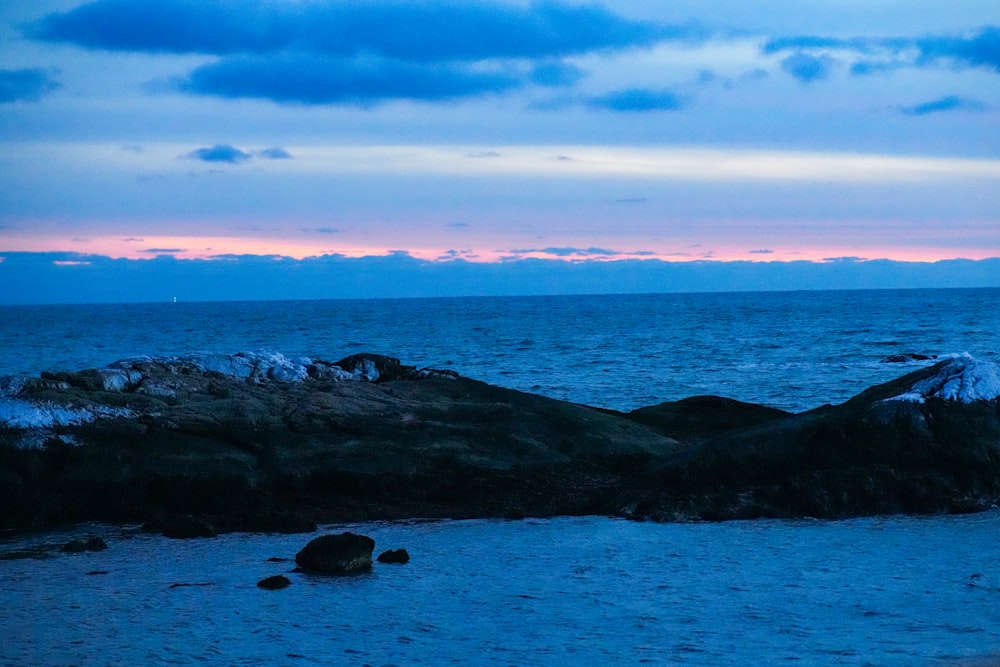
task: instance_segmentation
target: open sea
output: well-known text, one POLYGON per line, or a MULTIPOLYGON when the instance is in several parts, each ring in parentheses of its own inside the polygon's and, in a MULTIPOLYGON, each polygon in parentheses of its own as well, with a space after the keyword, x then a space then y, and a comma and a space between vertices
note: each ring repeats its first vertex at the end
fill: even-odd
MULTIPOLYGON (((594 517, 514 521, 453 521, 324 526, 323 530, 364 532, 377 540, 376 550, 405 547, 413 559, 404 566, 377 565, 371 574, 335 580, 290 573, 292 586, 282 591, 260 591, 257 580, 292 569, 294 555, 312 536, 229 535, 209 540, 174 541, 136 533, 132 527, 94 525, 30 535, 0 536, 0 665, 212 664, 467 665, 1000 665, 1000 510, 970 516, 870 518, 836 522, 778 521, 658 525, 594 517), (47 558, 5 558, 33 547, 59 545, 80 534, 100 534, 110 544, 107 551, 74 555, 45 551, 47 558)), ((753 293, 0 307, 0 375, 95 367, 129 356, 264 349, 333 361, 361 351, 392 355, 411 365, 449 369, 490 383, 621 411, 700 394, 715 394, 795 411, 837 402, 931 362, 885 363, 890 355, 913 353, 943 357, 967 352, 978 358, 1000 362, 1000 289, 753 293)))

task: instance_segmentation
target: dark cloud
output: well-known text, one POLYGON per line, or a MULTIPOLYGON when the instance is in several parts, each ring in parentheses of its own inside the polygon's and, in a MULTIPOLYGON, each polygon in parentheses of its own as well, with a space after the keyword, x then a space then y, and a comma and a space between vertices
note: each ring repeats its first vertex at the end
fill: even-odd
POLYGON ((748 251, 751 254, 773 254, 774 252, 773 250, 769 249, 757 249, 748 251))
POLYGON ((145 241, 143 238, 137 237, 128 237, 123 239, 124 242, 133 243, 141 243, 145 241))
POLYGON ((63 13, 52 13, 31 27, 29 33, 37 39, 71 43, 88 48, 127 51, 214 54, 270 54, 292 50, 343 57, 372 54, 395 59, 426 62, 453 60, 474 61, 501 58, 551 58, 602 50, 650 46, 662 40, 695 40, 704 38, 707 31, 697 26, 660 26, 649 22, 628 20, 596 5, 579 5, 550 1, 520 6, 454 0, 431 3, 390 0, 364 0, 349 2, 271 2, 260 0, 236 3, 217 0, 96 0, 63 13))
POLYGON ((348 59, 299 54, 281 54, 272 57, 242 56, 227 58, 197 68, 186 77, 175 82, 175 88, 186 92, 230 98, 257 98, 283 103, 316 104, 351 104, 366 106, 394 99, 426 101, 441 101, 492 93, 500 93, 525 86, 526 76, 510 68, 486 69, 461 63, 439 63, 431 65, 367 57, 348 59))
POLYGON ((967 66, 988 68, 1000 72, 1000 27, 987 26, 968 37, 928 37, 917 40, 916 44, 920 50, 919 62, 934 62, 945 59, 967 66))
POLYGON ((290 153, 283 148, 279 147, 271 147, 256 152, 257 156, 262 158, 271 160, 292 159, 293 157, 290 153))
POLYGON ((710 36, 704 28, 693 24, 668 26, 625 18, 597 5, 567 3, 554 0, 518 5, 453 0, 431 3, 400 0, 363 0, 359 2, 274 2, 258 0, 237 3, 220 0, 96 0, 66 12, 50 14, 30 27, 27 34, 39 40, 71 43, 85 48, 153 53, 198 53, 219 57, 173 82, 175 87, 185 92, 225 97, 269 99, 281 103, 328 104, 374 104, 387 99, 438 101, 507 91, 528 85, 563 86, 576 82, 584 72, 562 59, 581 54, 649 47, 664 41, 697 42, 710 36))
POLYGON ((313 228, 302 228, 301 231, 308 233, 331 234, 337 234, 341 233, 341 230, 337 228, 326 226, 321 227, 313 228))
POLYGON ((897 61, 874 61, 864 60, 853 63, 850 68, 850 74, 857 76, 862 76, 878 74, 893 71, 906 65, 897 61))
POLYGON ((836 64, 836 60, 826 55, 815 56, 801 51, 788 56, 780 62, 782 69, 797 79, 806 83, 827 78, 832 68, 836 64))
POLYGON ((644 197, 625 197, 614 200, 616 204, 626 204, 630 205, 639 204, 644 204, 648 202, 648 198, 644 197))
POLYGON ((500 153, 495 151, 480 151, 466 154, 466 157, 471 158, 477 159, 488 158, 493 158, 500 157, 500 153))
MULTIPOLYGON (((782 37, 770 40, 761 47, 764 54, 776 54, 790 51, 814 58, 829 57, 825 52, 832 50, 846 51, 863 57, 851 66, 851 74, 862 75, 889 71, 905 67, 924 67, 946 62, 959 66, 985 68, 1000 72, 1000 28, 993 26, 984 26, 966 35, 930 35, 917 38, 890 37, 886 38, 869 38, 865 37, 839 38, 815 35, 782 37)), ((808 76, 808 63, 803 59, 800 64, 808 76)))
POLYGON ((188 153, 186 157, 199 160, 206 162, 223 162, 235 164, 251 159, 252 155, 230 145, 226 144, 216 144, 215 146, 199 148, 188 153))
POLYGON ((987 108, 980 102, 955 95, 951 95, 911 106, 901 108, 902 113, 913 116, 921 116, 936 113, 961 110, 968 111, 983 111, 987 108))
POLYGON ((587 105, 592 108, 624 112, 672 111, 682 108, 684 103, 680 96, 669 90, 654 90, 634 88, 614 92, 588 100, 587 105))
POLYGON ((165 255, 170 255, 185 252, 187 249, 179 248, 149 248, 141 250, 141 252, 150 254, 165 255))
POLYGON ((52 79, 46 71, 41 69, 0 69, 0 103, 7 103, 19 101, 37 101, 47 94, 61 87, 59 83, 52 79))
POLYGON ((459 222, 455 222, 447 224, 446 227, 452 229, 466 229, 471 227, 470 223, 460 221, 459 222))

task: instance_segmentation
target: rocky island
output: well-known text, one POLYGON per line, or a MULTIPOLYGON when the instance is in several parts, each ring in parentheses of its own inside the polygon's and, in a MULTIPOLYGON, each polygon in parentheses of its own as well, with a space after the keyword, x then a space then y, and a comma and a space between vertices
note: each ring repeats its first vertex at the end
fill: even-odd
POLYGON ((418 369, 386 356, 359 353, 336 362, 287 358, 274 352, 130 358, 103 368, 0 379, 0 528, 23 530, 91 520, 141 523, 177 537, 231 531, 307 531, 315 522, 434 517, 510 517, 600 514, 658 521, 715 520, 768 517, 838 518, 871 514, 973 512, 1000 503, 1000 366, 965 356, 945 360, 868 390, 843 403, 796 414, 715 396, 701 396, 624 413, 561 401, 486 384, 446 370, 418 369))

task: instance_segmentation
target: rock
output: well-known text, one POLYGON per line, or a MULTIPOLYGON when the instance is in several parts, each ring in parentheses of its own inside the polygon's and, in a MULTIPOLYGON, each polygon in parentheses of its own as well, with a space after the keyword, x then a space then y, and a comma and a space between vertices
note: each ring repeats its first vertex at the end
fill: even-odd
POLYGON ((164 518, 161 522, 153 523, 148 526, 144 524, 143 528, 144 532, 159 532, 165 537, 176 539, 211 538, 216 537, 218 533, 213 523, 207 518, 188 515, 174 515, 164 518))
POLYGON ((377 558, 377 562, 388 564, 405 564, 409 562, 410 557, 406 549, 400 549, 383 551, 377 558))
POLYGON ((377 354, 363 353, 349 356, 339 361, 334 364, 352 375, 354 379, 369 382, 385 382, 400 379, 410 379, 416 371, 414 367, 402 365, 399 359, 377 354))
POLYGON ((267 590, 278 590, 286 588, 292 583, 288 578, 282 575, 274 575, 261 580, 257 583, 257 587, 267 590))
POLYGON ((912 361, 929 361, 937 358, 937 355, 928 355, 913 353, 904 353, 902 354, 894 354, 882 359, 882 363, 904 363, 912 361))
POLYGON ((73 540, 62 546, 60 550, 64 552, 73 553, 79 553, 91 551, 101 551, 105 550, 109 547, 102 538, 94 536, 86 539, 79 539, 73 540))
POLYGON ((861 393, 845 403, 795 414, 715 396, 700 396, 623 413, 579 405, 495 386, 442 371, 417 371, 393 358, 369 354, 352 355, 335 364, 268 353, 133 358, 108 367, 121 372, 60 372, 40 381, 0 379, 0 508, 0 529, 29 530, 82 521, 147 522, 145 529, 176 537, 205 537, 232 530, 295 532, 315 529, 314 521, 345 523, 380 519, 510 517, 601 514, 665 520, 803 516, 845 517, 876 513, 978 511, 1000 501, 1000 366, 963 356, 932 365, 861 393), (123 378, 123 391, 107 391, 109 377, 123 378))
POLYGON ((369 537, 346 532, 341 534, 321 536, 309 542, 295 557, 296 562, 303 571, 322 574, 346 574, 368 571, 372 565, 371 557, 376 543, 369 537))
POLYGON ((293 534, 314 532, 318 529, 315 522, 292 512, 270 511, 264 511, 253 513, 247 513, 241 516, 236 523, 240 531, 280 534, 293 534))

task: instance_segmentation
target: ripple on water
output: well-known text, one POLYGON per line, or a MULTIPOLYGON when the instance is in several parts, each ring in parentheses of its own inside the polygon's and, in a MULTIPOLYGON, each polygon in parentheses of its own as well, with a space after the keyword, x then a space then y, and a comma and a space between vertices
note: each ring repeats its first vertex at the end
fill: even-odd
MULTIPOLYGON (((292 557, 310 536, 227 535, 213 539, 176 541, 105 526, 80 528, 78 534, 100 532, 111 548, 100 553, 60 554, 45 560, 0 560, 0 657, 4 664, 198 663, 257 664, 294 660, 347 664, 596 664, 673 661, 696 665, 777 663, 862 665, 977 664, 1000 645, 1000 590, 988 582, 1000 581, 1000 512, 958 517, 861 519, 841 522, 761 521, 714 524, 646 524, 591 517, 546 520, 406 522, 328 527, 368 533, 384 548, 406 547, 413 557, 406 567, 377 565, 368 575, 333 579, 291 573, 295 563, 268 559, 292 557), (260 590, 257 580, 284 573, 293 584, 280 592, 260 590)), ((3 552, 69 540, 74 532, 5 540, 3 552)))

